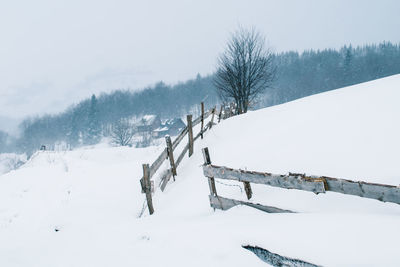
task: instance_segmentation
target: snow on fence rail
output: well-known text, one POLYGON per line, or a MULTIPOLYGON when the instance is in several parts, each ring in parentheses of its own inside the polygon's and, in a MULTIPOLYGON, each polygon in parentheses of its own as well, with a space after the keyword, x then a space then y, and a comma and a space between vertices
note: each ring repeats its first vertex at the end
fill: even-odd
POLYGON ((400 204, 400 187, 391 185, 380 184, 334 178, 323 176, 307 176, 304 174, 290 173, 287 175, 274 174, 251 171, 239 170, 221 166, 216 166, 211 164, 208 148, 203 148, 204 163, 203 168, 204 176, 208 178, 210 189, 210 203, 211 207, 226 210, 237 205, 247 205, 269 212, 288 212, 288 211, 262 205, 220 197, 217 193, 214 179, 216 178, 240 181, 244 183, 246 194, 248 199, 252 198, 252 193, 250 183, 262 184, 277 187, 289 189, 295 189, 313 192, 317 194, 328 191, 374 199, 385 202, 390 202, 400 204))
POLYGON ((187 115, 187 125, 175 139, 173 142, 169 136, 165 136, 166 142, 166 147, 152 164, 143 164, 143 176, 140 181, 142 192, 146 194, 147 205, 150 214, 154 213, 151 195, 154 192, 153 183, 151 179, 161 166, 165 160, 169 159, 170 167, 163 175, 159 186, 163 192, 171 177, 173 177, 174 181, 177 174, 177 168, 183 159, 186 153, 189 151, 188 155, 191 157, 193 153, 193 146, 195 141, 199 138, 203 138, 203 133, 210 129, 211 129, 214 124, 214 117, 218 115, 218 124, 221 119, 226 119, 236 114, 234 104, 226 105, 221 105, 220 110, 217 114, 216 106, 205 112, 204 109, 204 104, 202 101, 201 106, 201 114, 199 117, 192 121, 192 115, 187 115), (175 161, 174 155, 173 153, 185 136, 188 135, 188 142, 175 161), (200 131, 193 137, 193 128, 200 123, 201 123, 200 131), (210 121, 204 127, 204 121, 211 115, 210 121))

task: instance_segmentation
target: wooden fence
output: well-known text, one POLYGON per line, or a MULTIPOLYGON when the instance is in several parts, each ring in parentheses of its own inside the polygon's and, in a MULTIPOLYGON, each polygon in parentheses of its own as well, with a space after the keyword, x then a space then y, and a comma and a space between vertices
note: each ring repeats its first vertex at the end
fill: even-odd
POLYGON ((199 138, 203 139, 203 135, 207 130, 211 129, 217 120, 218 116, 218 124, 222 119, 226 119, 236 114, 235 105, 232 104, 228 105, 221 105, 218 113, 216 106, 205 112, 203 101, 201 104, 201 115, 193 121, 192 119, 192 115, 187 115, 187 125, 173 141, 171 140, 170 136, 165 136, 166 142, 166 147, 152 164, 143 164, 143 176, 140 180, 140 184, 142 189, 142 193, 146 194, 147 205, 150 214, 154 214, 154 208, 152 202, 152 192, 154 192, 154 184, 151 179, 161 166, 165 160, 169 160, 170 167, 162 176, 159 186, 162 191, 164 191, 172 176, 174 181, 177 174, 177 169, 187 152, 190 158, 194 152, 194 142, 199 138), (175 160, 174 151, 186 136, 188 136, 188 142, 175 160), (193 129, 197 124, 201 124, 199 132, 194 137, 193 129), (205 125, 205 121, 210 115, 211 117, 210 121, 205 125))
POLYGON ((385 202, 390 202, 400 204, 400 187, 389 185, 372 183, 327 177, 325 176, 307 176, 304 174, 290 173, 287 175, 283 175, 250 171, 232 169, 227 167, 212 165, 207 147, 203 149, 204 162, 203 169, 204 176, 208 178, 210 189, 210 203, 211 207, 226 210, 237 205, 244 205, 251 206, 269 212, 291 212, 273 207, 225 198, 217 195, 214 178, 218 178, 243 182, 248 200, 252 197, 252 192, 250 183, 262 184, 277 187, 289 189, 295 189, 313 192, 317 194, 324 193, 328 191, 374 199, 385 202))

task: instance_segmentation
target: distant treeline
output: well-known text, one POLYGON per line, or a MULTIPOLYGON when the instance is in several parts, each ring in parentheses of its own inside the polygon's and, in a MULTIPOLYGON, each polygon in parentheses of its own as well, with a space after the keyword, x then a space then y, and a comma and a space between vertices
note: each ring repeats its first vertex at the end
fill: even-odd
POLYGON ((262 107, 279 104, 314 94, 364 82, 400 73, 400 48, 399 44, 393 44, 389 42, 385 42, 377 45, 370 45, 354 47, 350 46, 345 46, 338 50, 331 49, 306 51, 300 54, 296 52, 287 52, 276 55, 275 60, 277 68, 277 79, 272 89, 268 90, 258 105, 258 107, 262 107))
POLYGON ((217 102, 217 96, 212 83, 212 76, 202 78, 199 74, 196 79, 192 80, 172 86, 167 85, 161 82, 152 87, 137 92, 133 92, 128 90, 118 90, 112 93, 99 95, 99 97, 93 96, 69 108, 64 112, 54 115, 47 115, 36 118, 25 119, 21 124, 22 135, 16 142, 16 147, 18 151, 31 153, 38 149, 43 145, 50 147, 54 144, 62 142, 66 143, 72 147, 97 143, 103 135, 108 135, 110 127, 114 122, 122 118, 137 117, 147 114, 152 114, 159 115, 162 119, 166 119, 176 117, 180 117, 184 114, 193 113, 199 113, 200 104, 203 100, 208 108, 217 102))
MULTIPOLYGON (((8 139, 0 134, 0 152, 11 150, 30 153, 38 149, 43 144, 53 144, 57 142, 64 142, 73 147, 81 145, 96 143, 102 135, 107 135, 106 129, 115 121, 122 118, 147 114, 156 114, 163 118, 179 117, 191 113, 198 113, 198 105, 203 100, 208 108, 219 101, 212 81, 213 75, 203 77, 199 75, 195 79, 172 86, 167 85, 161 82, 152 87, 136 92, 125 90, 118 90, 108 94, 103 94, 97 97, 93 96, 71 107, 64 112, 59 114, 27 119, 20 124, 22 133, 19 139, 13 141, 13 145, 2 145, 2 140, 8 139)), ((312 50, 301 53, 295 52, 288 52, 276 54, 274 59, 277 69, 277 76, 272 88, 268 88, 262 96, 256 102, 252 104, 253 108, 260 108, 282 103, 314 94, 400 73, 400 45, 387 42, 376 45, 368 45, 359 47, 345 46, 338 50, 329 49, 316 51, 312 50)))

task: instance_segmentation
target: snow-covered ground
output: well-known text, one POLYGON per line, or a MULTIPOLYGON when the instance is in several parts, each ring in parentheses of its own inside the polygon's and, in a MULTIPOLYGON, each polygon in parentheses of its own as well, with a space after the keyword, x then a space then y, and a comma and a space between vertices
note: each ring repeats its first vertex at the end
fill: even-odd
MULTIPOLYGON (((398 121, 400 114, 400 75, 366 83, 305 98, 278 106, 252 112, 223 121, 205 134, 205 138, 195 143, 195 155, 191 158, 185 158, 178 170, 176 181, 169 184, 164 192, 156 191, 154 197, 155 214, 150 217, 147 212, 138 219, 145 197, 140 191, 139 180, 142 175, 142 163, 152 163, 164 147, 134 148, 117 148, 102 146, 65 152, 41 152, 19 169, 0 176, 0 266, 266 266, 253 253, 240 247, 244 245, 259 246, 282 255, 326 266, 399 266, 400 205, 330 192, 317 195, 307 192, 252 185, 255 202, 297 211, 295 214, 269 214, 247 207, 235 207, 228 211, 213 211, 209 206, 207 181, 202 172, 201 165, 203 161, 200 148, 208 146, 213 164, 245 169, 278 173, 295 172, 400 185, 400 166, 398 162, 400 147, 400 127, 398 121)), ((245 200, 245 195, 238 186, 228 186, 217 182, 217 191, 222 196, 245 200)), ((163 170, 169 166, 165 161, 163 170)))
POLYGON ((0 175, 1 175, 17 168, 23 164, 27 161, 27 157, 26 154, 5 153, 4 153, 0 153, 0 175))

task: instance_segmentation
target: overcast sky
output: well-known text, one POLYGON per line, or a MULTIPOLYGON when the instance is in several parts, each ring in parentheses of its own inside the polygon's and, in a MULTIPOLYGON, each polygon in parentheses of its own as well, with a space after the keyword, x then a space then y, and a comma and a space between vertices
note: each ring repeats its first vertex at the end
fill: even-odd
POLYGON ((295 0, 257 1, 209 0, 195 1, 161 0, 157 1, 111 0, 68 0, 64 1, 48 0, 23 1, 1 0, 0 8, 0 116, 21 117, 28 115, 58 112, 70 105, 94 93, 107 92, 121 88, 139 89, 161 80, 171 84, 195 77, 197 73, 204 75, 212 73, 215 69, 216 56, 222 51, 229 34, 239 25, 254 26, 264 34, 275 51, 298 50, 324 48, 336 48, 349 43, 355 45, 385 41, 400 42, 400 0, 357 1, 345 0, 295 0))

